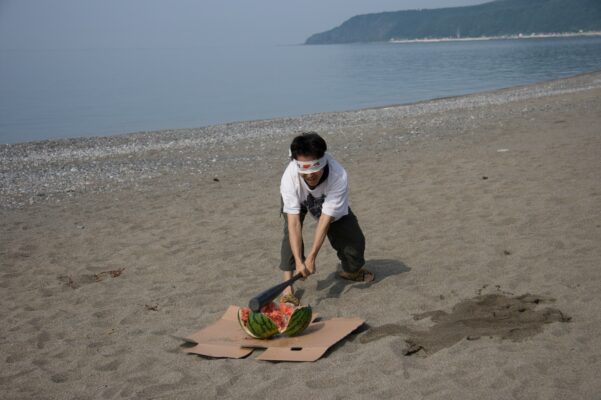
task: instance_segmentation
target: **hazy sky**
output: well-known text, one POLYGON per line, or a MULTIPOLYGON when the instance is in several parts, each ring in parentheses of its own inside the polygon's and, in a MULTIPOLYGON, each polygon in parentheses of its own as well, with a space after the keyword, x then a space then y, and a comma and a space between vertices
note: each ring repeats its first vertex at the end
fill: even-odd
POLYGON ((339 25, 347 19, 356 14, 407 9, 450 7, 483 3, 487 0, 307 0, 300 1, 280 0, 0 0, 0 49, 92 48, 133 47, 187 47, 211 44, 219 45, 242 44, 300 44, 310 35, 339 25))

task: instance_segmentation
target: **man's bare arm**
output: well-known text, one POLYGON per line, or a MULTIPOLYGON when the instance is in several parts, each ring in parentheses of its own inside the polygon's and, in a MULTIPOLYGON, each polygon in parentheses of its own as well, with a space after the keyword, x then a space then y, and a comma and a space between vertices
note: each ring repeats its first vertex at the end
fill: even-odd
POLYGON ((316 227, 315 235, 312 247, 309 253, 305 262, 306 267, 310 273, 314 273, 316 268, 315 265, 315 261, 318 253, 322 246, 328 231, 330 224, 334 221, 334 217, 327 215, 322 213, 316 227))
POLYGON ((309 275, 309 273, 305 265, 305 263, 302 257, 302 226, 299 214, 287 214, 288 224, 288 231, 290 244, 293 256, 294 256, 296 268, 296 271, 300 273, 305 277, 309 275))

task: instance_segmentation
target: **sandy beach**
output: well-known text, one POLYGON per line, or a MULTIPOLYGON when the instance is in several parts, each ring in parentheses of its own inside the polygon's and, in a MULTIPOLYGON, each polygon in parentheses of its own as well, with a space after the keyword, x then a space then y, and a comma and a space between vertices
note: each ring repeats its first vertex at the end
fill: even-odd
MULTIPOLYGON (((551 82, 413 104, 172 131, 146 132, 120 136, 0 145, 0 350, 0 397, 6 399, 122 399, 272 398, 543 399, 598 399, 601 392, 601 301, 601 71, 551 82), (367 320, 365 325, 332 348, 316 363, 273 363, 254 360, 257 353, 240 360, 207 358, 183 354, 180 338, 216 321, 230 304, 245 306, 249 298, 277 281, 282 224, 278 182, 287 162, 287 145, 298 132, 316 130, 326 138, 331 154, 346 167, 350 180, 350 203, 367 237, 367 267, 377 275, 374 284, 350 283, 336 279, 337 257, 327 243, 317 258, 317 274, 296 286, 304 304, 311 304, 322 318, 357 317, 367 320)), ((304 228, 309 233, 316 226, 311 220, 304 228)))

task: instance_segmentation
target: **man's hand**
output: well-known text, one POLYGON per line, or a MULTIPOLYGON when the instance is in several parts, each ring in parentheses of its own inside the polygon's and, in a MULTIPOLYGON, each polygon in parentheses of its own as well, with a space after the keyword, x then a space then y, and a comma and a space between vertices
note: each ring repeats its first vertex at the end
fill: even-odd
POLYGON ((310 255, 306 258, 305 263, 306 268, 310 274, 314 274, 316 272, 315 257, 310 255))
POLYGON ((296 271, 301 274, 304 278, 308 277, 310 275, 310 271, 307 268, 304 262, 298 262, 297 260, 295 267, 296 271))

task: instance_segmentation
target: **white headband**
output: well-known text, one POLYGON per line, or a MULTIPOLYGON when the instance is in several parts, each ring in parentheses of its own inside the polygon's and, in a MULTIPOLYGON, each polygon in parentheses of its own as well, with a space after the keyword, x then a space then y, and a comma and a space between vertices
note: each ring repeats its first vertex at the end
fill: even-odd
POLYGON ((325 155, 321 158, 316 160, 308 161, 304 161, 294 160, 298 168, 299 173, 305 174, 309 174, 320 171, 322 169, 327 165, 327 159, 325 155))

